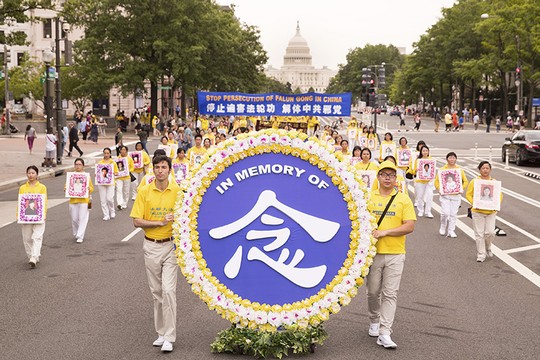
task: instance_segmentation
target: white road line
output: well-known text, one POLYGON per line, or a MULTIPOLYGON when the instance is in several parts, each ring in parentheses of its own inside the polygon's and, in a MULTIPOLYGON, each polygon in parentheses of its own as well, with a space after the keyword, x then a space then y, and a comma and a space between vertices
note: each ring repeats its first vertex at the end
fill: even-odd
POLYGON ((503 251, 507 254, 508 254, 520 252, 525 251, 538 249, 540 248, 540 244, 536 244, 538 245, 533 245, 525 246, 517 248, 509 249, 503 251))
MULTIPOLYGON (((492 250, 493 254, 524 277, 535 285, 540 288, 540 276, 512 257, 507 253, 503 250, 492 244, 492 250)), ((467 225, 458 219, 456 222, 456 226, 460 229, 472 239, 475 241, 474 231, 467 225)), ((437 204, 433 202, 432 208, 436 211, 440 213, 442 208, 437 204)), ((411 186, 409 186, 409 192, 414 193, 414 188, 411 186)), ((496 218, 503 222, 503 220, 498 217, 496 218)), ((505 224, 509 225, 510 223, 504 221, 505 224)))
POLYGON ((505 220, 498 216, 496 218, 502 223, 510 227, 526 236, 532 240, 540 244, 540 238, 539 238, 524 230, 505 220))
POLYGON ((121 242, 126 242, 128 241, 143 229, 141 228, 136 228, 136 229, 131 232, 131 233, 121 240, 121 242))

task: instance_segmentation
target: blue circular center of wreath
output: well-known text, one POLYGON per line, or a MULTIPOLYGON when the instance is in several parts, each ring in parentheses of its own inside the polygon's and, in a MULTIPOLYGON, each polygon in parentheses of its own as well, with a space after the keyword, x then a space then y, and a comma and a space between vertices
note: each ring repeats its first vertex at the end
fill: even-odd
POLYGON ((335 278, 346 259, 350 241, 351 222, 347 205, 342 194, 326 173, 310 163, 292 155, 268 153, 252 156, 238 161, 228 167, 211 183, 203 197, 198 214, 198 233, 203 257, 212 273, 218 280, 236 294, 251 301, 273 305, 281 305, 303 300, 316 294, 335 278))

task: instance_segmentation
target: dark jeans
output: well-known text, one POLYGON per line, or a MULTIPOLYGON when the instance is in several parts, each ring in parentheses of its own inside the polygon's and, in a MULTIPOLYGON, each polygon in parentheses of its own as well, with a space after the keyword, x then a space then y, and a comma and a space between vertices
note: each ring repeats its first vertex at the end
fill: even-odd
POLYGON ((81 157, 83 153, 83 152, 79 147, 77 143, 78 143, 78 141, 74 141, 69 143, 69 151, 68 156, 71 156, 71 154, 74 147, 79 153, 81 157))

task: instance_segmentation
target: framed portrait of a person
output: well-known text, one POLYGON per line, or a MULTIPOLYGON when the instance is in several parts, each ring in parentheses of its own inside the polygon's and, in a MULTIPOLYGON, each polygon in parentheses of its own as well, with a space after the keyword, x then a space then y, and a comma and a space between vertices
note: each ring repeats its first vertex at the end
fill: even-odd
POLYGON ((371 150, 375 150, 376 148, 376 140, 374 138, 370 138, 368 139, 367 140, 367 145, 366 143, 367 148, 369 148, 371 150))
POLYGON ((17 223, 22 224, 39 224, 44 223, 45 219, 45 194, 19 194, 18 198, 17 207, 17 223))
POLYGON ((398 156, 397 162, 399 167, 406 167, 410 166, 412 157, 412 153, 411 149, 404 149, 400 148, 397 152, 397 156, 398 156))
POLYGON ((358 173, 359 173, 362 180, 364 182, 368 189, 371 189, 376 178, 376 171, 372 170, 359 170, 358 173))
POLYGON ((96 164, 95 169, 95 181, 96 185, 114 185, 114 166, 111 162, 111 164, 96 164))
POLYGON ((127 157, 117 157, 114 161, 116 162, 118 169, 118 173, 117 177, 124 177, 129 176, 129 169, 127 157))
POLYGON ((436 170, 436 161, 432 159, 419 159, 418 161, 417 178, 420 180, 426 180, 430 181, 434 179, 435 178, 436 170))
POLYGON ((363 148, 367 146, 367 138, 365 134, 361 134, 360 136, 359 134, 359 145, 362 149, 363 148))
POLYGON ((165 152, 166 156, 171 156, 171 149, 170 144, 166 145, 160 144, 158 145, 158 149, 163 149, 165 152))
POLYGON ((442 195, 450 195, 459 194, 463 191, 462 185, 461 170, 457 169, 446 169, 439 171, 439 190, 442 195))
POLYGON ((178 163, 174 164, 173 162, 172 166, 174 170, 176 182, 179 184, 180 183, 188 176, 188 164, 186 163, 178 163))
POLYGON ((396 149, 396 144, 394 143, 381 143, 380 151, 382 155, 381 158, 383 159, 387 157, 388 156, 394 156, 396 149))
POLYGON ((354 165, 353 166, 362 161, 361 157, 351 157, 349 160, 350 165, 354 165))
POLYGON ((357 138, 357 132, 358 132, 357 128, 351 128, 347 130, 347 137, 349 140, 349 142, 351 142, 357 138))
POLYGON ((477 209, 488 210, 494 210, 499 211, 501 202, 500 203, 501 187, 502 185, 500 181, 494 180, 489 180, 475 179, 474 186, 473 207, 477 209))
POLYGON ((89 187, 90 175, 85 172, 68 172, 66 175, 65 197, 72 198, 87 198, 89 195, 89 187))
POLYGON ((142 169, 144 165, 143 164, 143 156, 142 151, 132 151, 134 152, 130 152, 129 156, 130 155, 133 161, 135 170, 136 169, 142 169))

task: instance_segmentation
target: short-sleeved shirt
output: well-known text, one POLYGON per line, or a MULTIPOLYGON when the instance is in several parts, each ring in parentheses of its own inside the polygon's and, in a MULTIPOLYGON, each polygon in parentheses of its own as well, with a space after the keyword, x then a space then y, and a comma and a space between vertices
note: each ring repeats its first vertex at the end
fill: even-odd
MULTIPOLYGON (((167 188, 163 191, 159 190, 153 182, 139 189, 136 199, 129 217, 153 221, 163 220, 166 214, 173 212, 177 196, 180 189, 175 181, 169 181, 167 188)), ((159 227, 143 228, 146 236, 153 239, 164 239, 172 236, 172 222, 167 223, 169 224, 159 227)))
MULTIPOLYGON (((416 216, 413 204, 408 195, 398 192, 394 189, 391 195, 382 196, 378 189, 372 191, 370 200, 368 206, 368 210, 375 216, 378 221, 392 195, 397 194, 392 203, 378 229, 385 230, 396 228, 402 225, 404 221, 416 221, 416 216)), ((406 235, 400 236, 387 236, 379 238, 376 245, 377 250, 377 254, 406 254, 405 247, 406 235)))

